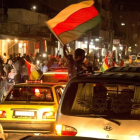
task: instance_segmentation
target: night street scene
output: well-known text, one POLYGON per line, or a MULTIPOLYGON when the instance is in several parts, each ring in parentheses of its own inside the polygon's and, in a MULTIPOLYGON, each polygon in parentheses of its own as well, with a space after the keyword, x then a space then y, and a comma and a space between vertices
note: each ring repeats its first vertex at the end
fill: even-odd
POLYGON ((140 94, 140 16, 140 0, 47 0, 0 0, 0 140, 103 140, 107 139, 112 140, 140 140, 140 94))

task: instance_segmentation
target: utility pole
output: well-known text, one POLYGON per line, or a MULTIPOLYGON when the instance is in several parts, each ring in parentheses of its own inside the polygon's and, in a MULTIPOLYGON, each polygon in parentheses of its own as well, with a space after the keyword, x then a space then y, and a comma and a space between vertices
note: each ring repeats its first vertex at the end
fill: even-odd
POLYGON ((127 16, 126 29, 126 39, 127 43, 126 41, 127 45, 127 47, 126 56, 128 54, 129 42, 129 24, 128 26, 129 22, 129 18, 128 20, 129 16, 129 13, 128 8, 127 6, 127 16))
POLYGON ((2 22, 3 24, 3 19, 4 17, 3 18, 4 14, 3 16, 4 11, 3 4, 3 0, 2 1, 2 22))
POLYGON ((111 18, 110 31, 110 48, 109 48, 112 52, 113 47, 113 43, 114 35, 113 23, 113 19, 114 9, 114 3, 112 3, 111 7, 112 5, 112 13, 111 18))
POLYGON ((89 53, 89 47, 91 39, 91 31, 88 31, 88 35, 87 46, 87 56, 89 53))

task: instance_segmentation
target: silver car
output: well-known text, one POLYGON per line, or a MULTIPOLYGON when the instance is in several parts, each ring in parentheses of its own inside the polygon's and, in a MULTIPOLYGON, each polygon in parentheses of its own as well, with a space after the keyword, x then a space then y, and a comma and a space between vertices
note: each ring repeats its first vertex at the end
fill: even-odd
POLYGON ((57 114, 56 123, 56 131, 58 135, 78 136, 87 137, 109 139, 116 139, 123 140, 121 139, 134 140, 139 140, 139 134, 140 127, 139 123, 140 119, 140 75, 136 74, 130 74, 124 73, 125 74, 117 73, 98 73, 100 74, 86 75, 81 75, 70 80, 67 85, 64 91, 59 107, 57 114))

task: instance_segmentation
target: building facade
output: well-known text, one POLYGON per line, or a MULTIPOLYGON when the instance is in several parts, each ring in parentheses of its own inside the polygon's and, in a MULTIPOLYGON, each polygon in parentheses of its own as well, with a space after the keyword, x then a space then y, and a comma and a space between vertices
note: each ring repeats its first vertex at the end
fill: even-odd
POLYGON ((8 55, 15 53, 21 53, 22 56, 25 52, 26 54, 39 52, 42 53, 45 51, 47 51, 47 42, 51 42, 51 34, 45 23, 48 19, 48 16, 46 15, 23 9, 8 9, 7 15, 5 15, 3 14, 3 10, 0 11, 3 18, 0 19, 1 22, 0 27, 0 46, 1 50, 0 52, 1 56, 5 51, 8 55))

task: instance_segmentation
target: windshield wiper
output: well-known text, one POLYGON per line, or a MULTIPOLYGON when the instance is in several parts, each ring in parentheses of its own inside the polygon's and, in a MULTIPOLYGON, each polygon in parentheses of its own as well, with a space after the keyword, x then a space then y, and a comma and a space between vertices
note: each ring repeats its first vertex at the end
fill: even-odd
POLYGON ((115 120, 107 118, 106 115, 102 115, 88 114, 80 114, 75 116, 81 116, 85 117, 83 116, 94 117, 103 118, 104 119, 114 123, 120 126, 121 124, 121 123, 115 120))

